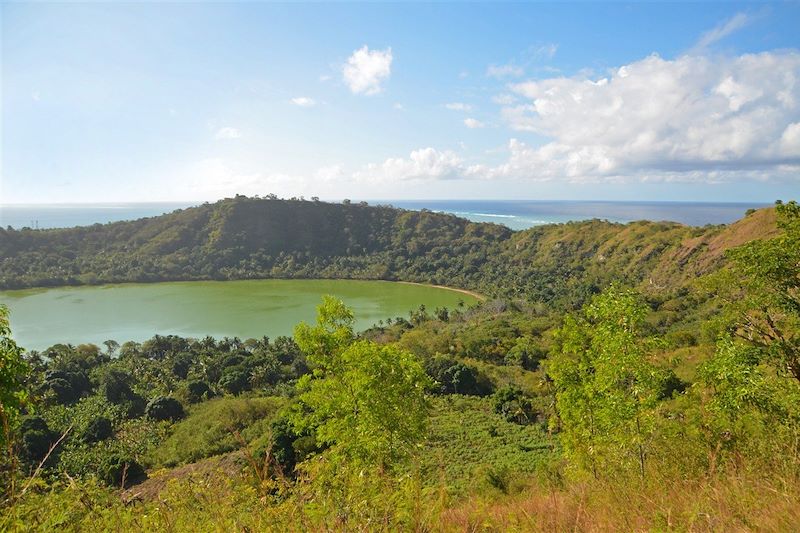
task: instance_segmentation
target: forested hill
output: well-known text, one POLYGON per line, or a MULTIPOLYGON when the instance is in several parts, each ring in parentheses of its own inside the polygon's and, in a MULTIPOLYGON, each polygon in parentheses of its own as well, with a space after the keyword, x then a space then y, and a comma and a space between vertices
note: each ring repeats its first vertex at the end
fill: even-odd
POLYGON ((568 299, 573 303, 614 279, 657 290, 680 287, 687 281, 720 265, 726 249, 753 239, 771 236, 776 232, 774 209, 760 210, 731 225, 696 228, 668 222, 640 222, 617 224, 598 220, 543 226, 517 232, 495 224, 474 223, 452 215, 361 204, 237 197, 152 218, 66 229, 36 230, 0 230, 0 288, 173 280, 268 278, 349 278, 402 280, 451 285, 499 296, 518 296, 545 301, 568 299))

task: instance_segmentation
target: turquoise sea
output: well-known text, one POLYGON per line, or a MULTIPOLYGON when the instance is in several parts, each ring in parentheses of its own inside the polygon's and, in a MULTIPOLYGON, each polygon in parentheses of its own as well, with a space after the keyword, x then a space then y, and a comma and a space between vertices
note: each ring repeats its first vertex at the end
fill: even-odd
MULTIPOLYGON (((744 216, 746 209, 762 207, 768 204, 749 203, 657 202, 559 201, 517 200, 373 200, 370 204, 388 204, 407 209, 427 209, 455 214, 474 221, 499 223, 516 230, 524 229, 539 225, 597 218, 618 222, 626 222, 636 220, 673 221, 695 226, 730 223, 744 216)), ((197 204, 189 202, 162 203, 49 204, 29 205, 0 205, 0 227, 10 226, 17 229, 24 227, 52 228, 80 226, 155 216, 197 204)))

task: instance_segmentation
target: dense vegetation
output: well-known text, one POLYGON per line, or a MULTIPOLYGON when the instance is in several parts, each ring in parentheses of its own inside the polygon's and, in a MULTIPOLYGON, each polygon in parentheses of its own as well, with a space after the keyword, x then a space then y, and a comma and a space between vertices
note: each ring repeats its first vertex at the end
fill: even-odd
POLYGON ((712 271, 723 262, 723 251, 757 237, 771 236, 775 231, 773 210, 760 211, 731 226, 696 228, 668 222, 637 222, 624 225, 597 220, 545 226, 515 232, 496 224, 473 223, 455 216, 427 211, 408 211, 381 205, 238 197, 151 218, 68 229, 40 230, 0 230, 0 289, 79 284, 138 281, 269 278, 341 278, 402 280, 455 286, 502 298, 520 298, 576 308, 591 294, 618 280, 651 293, 674 292, 698 275, 712 271))
MULTIPOLYGON (((377 217, 373 227, 356 224, 367 243, 398 237, 398 219, 415 221, 404 248, 334 250, 344 242, 316 243, 317 225, 289 256, 294 275, 335 274, 334 263, 356 277, 367 272, 353 267, 391 256, 392 277, 416 272, 416 280, 438 282, 453 272, 453 283, 503 296, 469 309, 418 309, 355 333, 351 313, 340 301, 324 298, 315 324, 299 324, 292 338, 230 339, 158 337, 142 343, 54 346, 41 353, 21 351, 11 338, 4 312, 0 314, 0 369, 3 433, 1 530, 289 530, 616 531, 620 530, 795 531, 800 525, 800 208, 793 202, 751 214, 729 227, 690 228, 666 223, 611 224, 599 221, 553 226, 515 233, 493 225, 476 225, 450 216, 371 207, 238 198, 170 216, 290 206, 377 217), (446 236, 486 255, 474 265, 446 245, 446 236), (441 247, 409 251, 408 244, 429 237, 441 247), (427 258, 437 266, 420 271, 427 258)), ((8 232, 18 248, 3 268, 31 259, 28 270, 12 270, 20 283, 42 266, 35 254, 87 232, 119 231, 166 220, 158 218, 86 229, 8 232)), ((250 257, 259 246, 240 225, 239 245, 183 247, 184 253, 199 253, 197 268, 224 248, 250 257)), ((144 252, 158 237, 134 245, 107 244, 120 261, 152 253, 153 267, 172 253, 144 252)), ((82 250, 64 264, 77 269, 106 262, 82 250)), ((240 277, 246 271, 212 270, 213 275, 240 277)), ((79 269, 70 282, 90 282, 107 278, 82 279, 79 269)))

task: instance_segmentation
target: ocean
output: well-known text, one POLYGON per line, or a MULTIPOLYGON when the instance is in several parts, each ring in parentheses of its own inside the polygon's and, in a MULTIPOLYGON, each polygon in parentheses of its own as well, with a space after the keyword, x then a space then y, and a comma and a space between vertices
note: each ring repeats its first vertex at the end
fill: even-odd
MULTIPOLYGON (((616 222, 627 222, 637 220, 672 221, 694 226, 730 223, 743 217, 747 209, 763 207, 770 204, 750 203, 650 202, 496 200, 373 200, 370 204, 388 204, 407 209, 428 209, 432 211, 451 213, 473 221, 499 223, 517 231, 539 225, 598 218, 616 222)), ((0 227, 58 228, 90 225, 155 216, 198 204, 189 202, 152 203, 54 204, 0 205, 0 227)))

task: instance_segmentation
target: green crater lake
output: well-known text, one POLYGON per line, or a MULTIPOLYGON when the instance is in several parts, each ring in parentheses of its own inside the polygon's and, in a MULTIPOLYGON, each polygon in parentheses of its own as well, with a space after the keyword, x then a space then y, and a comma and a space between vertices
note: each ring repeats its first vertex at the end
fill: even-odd
POLYGON ((407 318, 409 311, 423 305, 431 311, 437 307, 455 308, 460 301, 469 306, 478 301, 474 296, 445 288, 380 281, 327 280, 248 280, 244 281, 150 283, 21 290, 0 292, 0 301, 9 307, 13 336, 19 345, 29 350, 41 350, 58 343, 99 343, 111 339, 121 342, 146 340, 156 334, 201 338, 208 335, 218 338, 238 336, 242 339, 291 335, 295 325, 302 321, 313 322, 322 296, 328 294, 342 299, 355 313, 357 330, 365 329, 382 319, 401 316, 407 318))

